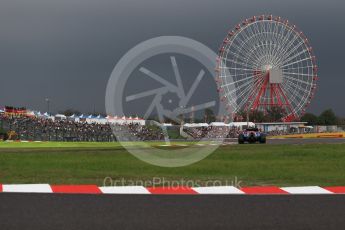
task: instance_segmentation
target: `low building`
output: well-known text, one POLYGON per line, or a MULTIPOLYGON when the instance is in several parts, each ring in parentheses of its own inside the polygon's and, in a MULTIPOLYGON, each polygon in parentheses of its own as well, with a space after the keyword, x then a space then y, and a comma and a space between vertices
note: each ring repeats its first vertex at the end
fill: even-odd
POLYGON ((256 127, 264 132, 272 132, 277 131, 287 133, 304 133, 313 128, 314 127, 308 126, 307 127, 307 122, 274 122, 272 123, 256 123, 256 127))
POLYGON ((233 122, 229 124, 230 127, 234 127, 239 129, 242 130, 247 128, 247 127, 251 128, 249 127, 255 127, 255 124, 252 122, 233 122))

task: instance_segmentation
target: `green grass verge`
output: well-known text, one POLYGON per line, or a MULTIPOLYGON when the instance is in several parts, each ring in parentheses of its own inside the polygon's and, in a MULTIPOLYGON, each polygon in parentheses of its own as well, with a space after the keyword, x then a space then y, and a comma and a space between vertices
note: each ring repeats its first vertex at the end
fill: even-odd
POLYGON ((241 181, 241 186, 256 185, 297 186, 318 185, 322 186, 345 185, 345 144, 327 145, 323 144, 303 145, 250 145, 221 147, 207 158, 195 164, 180 168, 165 168, 149 165, 139 160, 130 154, 117 143, 51 143, 0 143, 0 183, 38 183, 61 184, 93 184, 102 185, 105 177, 109 177, 116 181, 121 179, 137 181, 141 180, 150 181, 159 179, 168 181, 175 180, 180 181, 192 180, 202 187, 208 181, 221 181, 224 185, 226 181, 230 183, 236 179, 241 181))
MULTIPOLYGON (((122 148, 122 146, 123 145, 136 146, 140 147, 145 146, 140 142, 123 142, 122 141, 122 145, 119 142, 0 142, 0 150, 3 149, 22 149, 29 148, 27 149, 38 148, 83 148, 81 149, 88 148, 122 148)), ((186 141, 180 141, 176 142, 171 142, 171 145, 183 144, 186 145, 192 145, 196 142, 186 141)), ((158 146, 166 143, 159 141, 153 141, 151 142, 146 142, 144 143, 148 143, 152 146, 158 146)), ((204 142, 202 143, 206 143, 208 142, 204 142)))

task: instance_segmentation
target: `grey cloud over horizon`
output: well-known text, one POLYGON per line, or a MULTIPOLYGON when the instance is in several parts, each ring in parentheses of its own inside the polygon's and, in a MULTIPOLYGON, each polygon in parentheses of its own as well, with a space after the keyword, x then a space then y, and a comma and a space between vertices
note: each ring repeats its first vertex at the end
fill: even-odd
POLYGON ((72 108, 85 112, 91 112, 95 106, 97 111, 104 112, 104 97, 107 81, 115 65, 125 53, 138 43, 157 36, 170 35, 183 36, 194 39, 208 46, 216 52, 226 33, 242 20, 254 15, 267 14, 278 15, 288 19, 302 29, 310 40, 318 59, 320 74, 317 93, 308 111, 318 113, 327 108, 333 108, 337 114, 345 116, 345 109, 342 97, 345 80, 343 72, 343 56, 345 52, 345 23, 343 17, 345 2, 334 0, 327 1, 313 0, 298 1, 248 0, 236 1, 214 0, 201 0, 197 1, 187 0, 164 1, 160 0, 52 0, 6 0, 0 2, 0 106, 7 105, 23 106, 44 111, 46 107, 44 98, 49 97, 52 102, 52 111, 57 111, 72 108))

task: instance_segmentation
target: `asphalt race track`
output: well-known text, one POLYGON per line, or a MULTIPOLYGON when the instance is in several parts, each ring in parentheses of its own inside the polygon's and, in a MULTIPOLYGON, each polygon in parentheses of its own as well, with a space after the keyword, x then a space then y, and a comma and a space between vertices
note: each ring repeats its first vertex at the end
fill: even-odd
MULTIPOLYGON (((275 139, 267 139, 267 144, 297 144, 295 145, 302 144, 340 144, 345 143, 345 138, 280 138, 282 139, 279 138, 275 139)), ((224 142, 227 143, 236 143, 237 145, 237 139, 228 139, 224 142)))
POLYGON ((270 144, 338 144, 345 143, 345 138, 311 138, 309 139, 305 138, 291 138, 287 139, 267 139, 267 143, 270 144))
POLYGON ((345 195, 340 195, 238 195, 212 195, 180 196, 164 195, 160 196, 150 195, 70 195, 48 194, 0 194, 0 229, 93 229, 180 229, 298 229, 341 229, 345 224, 345 195))
MULTIPOLYGON (((268 138, 267 140, 267 144, 297 144, 295 145, 304 144, 340 144, 345 143, 345 138, 276 138, 272 139, 268 138)), ((237 143, 237 138, 234 138, 230 139, 226 139, 224 143, 233 144, 237 143)), ((246 145, 248 144, 247 142, 246 145)))

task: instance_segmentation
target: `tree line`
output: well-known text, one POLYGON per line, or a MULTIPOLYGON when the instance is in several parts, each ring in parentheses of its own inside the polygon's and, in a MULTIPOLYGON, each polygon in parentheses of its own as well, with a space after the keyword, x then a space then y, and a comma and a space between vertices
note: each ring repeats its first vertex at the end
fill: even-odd
POLYGON ((286 116, 286 111, 282 108, 277 106, 269 108, 265 113, 263 111, 255 110, 247 111, 243 110, 238 112, 235 117, 234 120, 238 122, 245 121, 247 120, 247 116, 249 117, 249 121, 256 123, 273 122, 281 122, 284 117, 286 116))
MULTIPOLYGON (((320 114, 321 115, 316 115, 312 113, 305 113, 300 119, 301 122, 306 122, 310 125, 345 125, 345 118, 337 117, 332 109, 327 109, 320 114)), ((286 115, 286 111, 279 107, 273 107, 265 112, 259 111, 249 111, 249 120, 257 123, 270 122, 281 122, 286 115)), ((237 121, 245 121, 247 117, 247 111, 240 111, 235 119, 237 121)))
POLYGON ((336 115, 332 109, 328 109, 324 111, 319 115, 316 115, 312 113, 307 113, 302 116, 301 119, 302 122, 308 122, 309 125, 345 125, 345 120, 344 118, 338 117, 336 115))

